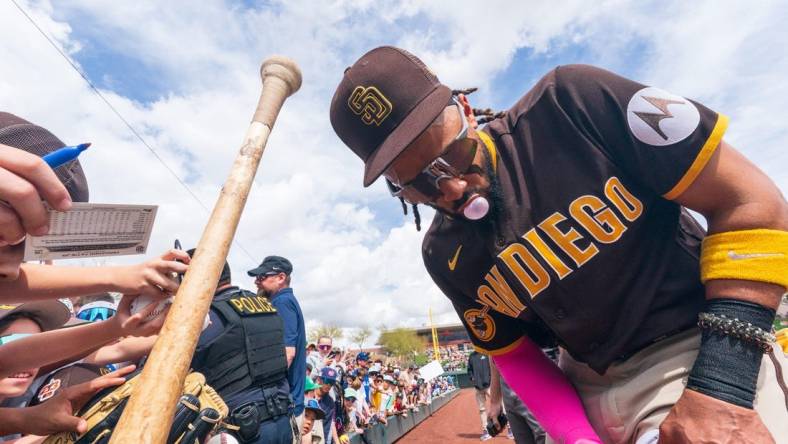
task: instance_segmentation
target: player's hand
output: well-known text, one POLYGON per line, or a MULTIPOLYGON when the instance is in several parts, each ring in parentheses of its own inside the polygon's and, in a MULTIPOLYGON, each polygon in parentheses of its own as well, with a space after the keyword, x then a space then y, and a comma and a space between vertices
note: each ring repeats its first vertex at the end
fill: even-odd
POLYGON ((499 401, 495 401, 491 399, 488 406, 487 411, 487 416, 488 422, 492 422, 497 430, 500 430, 502 428, 498 420, 499 415, 502 413, 502 403, 499 401))
POLYGON ((660 427, 659 444, 678 444, 702 442, 712 442, 722 444, 763 444, 776 443, 757 413, 753 410, 744 408, 722 401, 689 389, 685 389, 682 395, 673 407, 660 427))
POLYGON ((158 303, 150 303, 139 312, 133 315, 131 314, 130 309, 131 304, 139 295, 124 295, 119 302, 116 314, 106 322, 113 322, 115 327, 119 332, 119 336, 130 336, 143 337, 157 334, 163 325, 169 307, 167 307, 163 313, 151 319, 147 319, 150 314, 157 308, 158 303))
POLYGON ((185 273, 188 269, 190 258, 186 251, 172 249, 158 257, 136 265, 114 268, 115 278, 113 282, 115 286, 114 290, 121 293, 146 295, 157 298, 163 298, 171 296, 177 291, 179 284, 175 275, 185 273))
POLYGON ((120 385, 125 382, 124 376, 134 370, 135 366, 131 365, 90 381, 64 389, 52 398, 36 406, 27 408, 25 414, 29 428, 25 429, 23 433, 44 436, 60 432, 75 432, 79 434, 85 433, 87 429, 87 423, 84 419, 74 416, 74 412, 80 409, 94 394, 103 389, 120 385))

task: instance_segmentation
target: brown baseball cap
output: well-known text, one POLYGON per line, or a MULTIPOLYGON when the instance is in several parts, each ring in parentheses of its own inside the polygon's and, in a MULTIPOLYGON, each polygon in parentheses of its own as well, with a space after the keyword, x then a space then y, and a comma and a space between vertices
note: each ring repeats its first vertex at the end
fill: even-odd
MULTIPOLYGON (((0 143, 40 156, 44 156, 66 145, 48 130, 13 114, 5 112, 0 112, 0 143)), ((54 169, 56 175, 67 189, 73 202, 87 202, 89 198, 89 193, 87 181, 79 160, 75 160, 54 169)))
POLYGON ((421 60, 403 49, 383 45, 368 52, 347 69, 333 97, 330 109, 330 119, 335 132, 346 145, 365 162, 364 187, 373 183, 406 147, 428 127, 450 102, 451 90, 440 82, 421 60))
POLYGON ((57 300, 44 300, 40 301, 31 301, 20 304, 0 304, 0 320, 10 315, 18 313, 23 313, 36 320, 40 325, 44 331, 54 330, 64 325, 68 320, 70 316, 70 312, 64 303, 57 300))
POLYGON ((98 378, 110 372, 106 367, 93 364, 85 363, 77 363, 59 369, 49 375, 40 386, 32 400, 28 404, 28 406, 34 406, 50 399, 65 389, 98 378))

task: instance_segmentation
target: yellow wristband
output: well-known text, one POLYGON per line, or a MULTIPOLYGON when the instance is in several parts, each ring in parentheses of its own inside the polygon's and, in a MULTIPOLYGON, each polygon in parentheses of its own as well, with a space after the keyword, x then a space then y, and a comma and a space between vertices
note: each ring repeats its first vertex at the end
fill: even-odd
POLYGON ((756 281, 780 285, 788 289, 788 231, 763 229, 748 230, 725 232, 708 236, 703 240, 700 263, 702 283, 715 279, 732 279, 756 281))

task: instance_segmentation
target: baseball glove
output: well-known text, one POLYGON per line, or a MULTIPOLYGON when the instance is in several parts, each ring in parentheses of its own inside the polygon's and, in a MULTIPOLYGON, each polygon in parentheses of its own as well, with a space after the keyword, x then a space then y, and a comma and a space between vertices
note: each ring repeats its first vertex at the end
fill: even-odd
MULTIPOLYGON (((201 444, 209 433, 215 429, 228 414, 228 408, 216 391, 205 383, 205 378, 201 373, 193 372, 187 375, 167 442, 169 444, 201 444)), ((130 396, 137 379, 136 374, 129 377, 123 385, 105 390, 99 393, 81 409, 78 415, 88 422, 87 432, 79 436, 71 431, 51 435, 45 439, 44 444, 104 444, 108 442, 130 396)))

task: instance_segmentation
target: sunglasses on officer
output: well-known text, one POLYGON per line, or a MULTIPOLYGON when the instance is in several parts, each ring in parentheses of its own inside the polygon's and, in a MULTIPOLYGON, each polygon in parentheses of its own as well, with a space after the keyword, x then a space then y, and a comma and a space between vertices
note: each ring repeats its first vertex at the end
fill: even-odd
POLYGON ((256 282, 260 282, 270 277, 275 276, 276 276, 283 273, 281 272, 268 272, 270 273, 261 274, 256 276, 255 279, 256 282))
POLYGON ((396 184, 386 177, 386 184, 392 196, 400 198, 411 204, 419 204, 433 201, 442 195, 439 186, 440 180, 452 178, 461 178, 463 173, 467 171, 472 164, 477 150, 477 141, 468 137, 468 123, 462 111, 462 104, 453 96, 448 106, 455 105, 459 114, 462 126, 458 134, 448 146, 444 148, 441 155, 436 158, 411 180, 403 184, 396 184))

